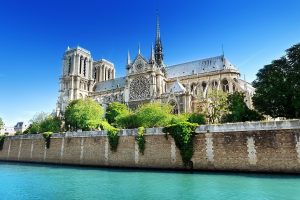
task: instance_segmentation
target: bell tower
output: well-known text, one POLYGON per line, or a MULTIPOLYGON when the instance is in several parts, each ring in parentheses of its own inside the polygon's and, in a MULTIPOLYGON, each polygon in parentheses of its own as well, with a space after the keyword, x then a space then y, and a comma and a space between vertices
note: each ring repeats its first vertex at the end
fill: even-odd
POLYGON ((60 79, 60 86, 59 95, 57 103, 57 115, 65 111, 66 107, 71 100, 82 98, 86 98, 89 94, 90 90, 91 92, 94 81, 93 76, 93 60, 89 51, 81 47, 71 48, 68 47, 63 56, 62 67, 62 75, 60 79))

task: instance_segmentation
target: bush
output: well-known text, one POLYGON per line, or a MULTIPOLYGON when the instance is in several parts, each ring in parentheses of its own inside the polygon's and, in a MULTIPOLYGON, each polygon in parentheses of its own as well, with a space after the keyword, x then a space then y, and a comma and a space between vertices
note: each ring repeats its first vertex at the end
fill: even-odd
POLYGON ((154 127, 158 127, 165 126, 169 124, 172 118, 171 111, 172 107, 168 104, 154 103, 148 103, 150 104, 145 104, 138 108, 136 112, 136 119, 139 126, 142 126, 146 128, 154 127))
POLYGON ((3 148, 4 143, 6 136, 5 135, 1 135, 0 138, 0 150, 4 149, 3 148))
POLYGON ((57 133, 60 132, 61 128, 61 122, 59 118, 51 116, 48 116, 46 119, 41 122, 39 126, 40 126, 40 130, 38 131, 43 132, 53 132, 57 133))
POLYGON ((46 132, 42 133, 43 138, 44 136, 45 144, 47 149, 50 148, 50 139, 53 133, 51 132, 46 132))
POLYGON ((30 126, 22 133, 25 134, 38 134, 40 131, 40 123, 38 122, 32 122, 32 124, 30 124, 30 126))
POLYGON ((136 128, 140 126, 140 124, 135 113, 130 112, 129 114, 121 115, 119 115, 116 119, 116 123, 115 123, 117 127, 121 128, 125 128, 130 129, 136 128))
POLYGON ((116 128, 112 126, 106 121, 102 121, 100 124, 101 129, 106 130, 107 132, 108 137, 109 141, 110 147, 112 151, 116 151, 117 149, 117 148, 119 141, 119 134, 118 136, 119 129, 116 128))
POLYGON ((128 115, 130 112, 126 105, 118 102, 111 102, 107 108, 105 117, 108 122, 108 123, 112 124, 116 122, 116 118, 119 116, 121 116, 128 115))
POLYGON ((139 127, 137 131, 136 141, 137 141, 139 148, 139 152, 143 154, 144 154, 145 146, 146 140, 145 142, 145 137, 144 132, 145 134, 145 128, 143 127, 139 127))
POLYGON ((194 151, 194 146, 193 141, 195 134, 195 128, 199 125, 197 124, 186 122, 181 122, 179 123, 170 125, 163 128, 163 132, 167 134, 169 134, 174 138, 176 146, 179 148, 182 159, 183 162, 186 167, 188 167, 192 168, 193 166, 191 159, 193 155, 194 151))
POLYGON ((103 109, 98 103, 93 100, 89 98, 87 99, 81 99, 75 100, 70 103, 66 109, 65 114, 65 118, 66 126, 70 125, 73 129, 81 129, 85 131, 89 130, 96 129, 101 121, 102 121, 102 117, 104 113, 103 109))
POLYGON ((188 120, 187 121, 191 123, 197 123, 198 125, 205 124, 205 115, 197 113, 193 113, 188 116, 188 120))
POLYGON ((175 124, 183 122, 187 122, 190 116, 190 114, 186 113, 182 113, 184 114, 173 115, 171 120, 170 123, 171 124, 175 124))

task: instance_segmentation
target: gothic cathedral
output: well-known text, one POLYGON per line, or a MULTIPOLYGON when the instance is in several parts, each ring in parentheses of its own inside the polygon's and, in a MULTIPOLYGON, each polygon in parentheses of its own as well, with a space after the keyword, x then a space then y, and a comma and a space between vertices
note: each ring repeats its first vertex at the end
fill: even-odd
POLYGON ((245 81, 240 79, 240 74, 237 68, 228 61, 223 55, 184 63, 171 66, 167 66, 164 62, 163 48, 160 33, 160 27, 159 20, 157 17, 156 28, 155 48, 152 47, 149 59, 142 56, 139 48, 138 54, 132 62, 128 51, 126 70, 127 76, 115 78, 115 71, 114 64, 104 59, 98 61, 94 61, 89 51, 80 47, 70 49, 69 46, 64 54, 63 59, 63 67, 62 75, 60 79, 60 88, 56 111, 58 115, 62 115, 70 101, 75 99, 91 97, 105 108, 110 103, 115 101, 127 104, 131 109, 135 109, 140 104, 151 102, 170 103, 173 107, 173 113, 195 112, 200 106, 199 98, 205 98, 209 89, 215 89, 230 93, 236 91, 242 91, 246 96, 246 103, 251 109, 252 105, 251 98, 254 92, 254 88, 250 84, 245 81))

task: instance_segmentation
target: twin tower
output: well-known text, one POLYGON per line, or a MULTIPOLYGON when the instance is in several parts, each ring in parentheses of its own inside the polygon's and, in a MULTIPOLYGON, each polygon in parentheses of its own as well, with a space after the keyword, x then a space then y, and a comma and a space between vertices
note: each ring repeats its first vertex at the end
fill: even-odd
MULTIPOLYGON (((64 112, 66 107, 70 101, 76 99, 85 98, 91 95, 95 90, 98 83, 110 80, 115 79, 115 69, 114 64, 104 59, 94 61, 91 55, 90 51, 80 47, 72 48, 68 47, 64 54, 63 58, 62 69, 63 69, 61 78, 60 79, 60 87, 59 94, 56 111, 58 116, 59 115, 64 112)), ((152 48, 151 56, 154 62, 159 66, 163 67, 163 51, 161 39, 160 34, 160 28, 159 19, 157 16, 156 27, 156 33, 155 46, 153 50, 152 48)), ((128 54, 129 61, 130 59, 128 54)), ((128 67, 128 61, 127 64, 128 67)))

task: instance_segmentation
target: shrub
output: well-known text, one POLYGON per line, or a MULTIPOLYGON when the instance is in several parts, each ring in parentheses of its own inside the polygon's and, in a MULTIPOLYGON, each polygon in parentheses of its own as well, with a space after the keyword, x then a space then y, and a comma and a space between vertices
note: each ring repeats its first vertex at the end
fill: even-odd
POLYGON ((205 124, 205 116, 206 115, 197 113, 193 113, 188 116, 188 120, 187 121, 191 123, 197 123, 198 125, 205 124))
POLYGON ((189 118, 190 114, 186 113, 182 113, 184 114, 173 115, 171 120, 170 123, 171 124, 175 124, 183 122, 187 122, 189 118))
POLYGON ((130 129, 139 127, 140 125, 139 120, 138 122, 137 117, 135 113, 131 112, 127 113, 129 114, 119 115, 120 116, 116 117, 116 121, 115 123, 117 127, 122 128, 126 128, 130 129))
POLYGON ((144 154, 145 146, 146 140, 145 142, 145 137, 144 132, 145 134, 145 128, 143 127, 139 127, 137 131, 136 141, 137 141, 139 148, 139 152, 143 154, 144 154))
POLYGON ((0 150, 4 149, 3 148, 4 143, 6 136, 5 135, 1 135, 0 138, 0 150))
POLYGON ((30 126, 22 133, 27 134, 38 134, 40 131, 40 123, 38 122, 32 122, 32 124, 30 124, 30 126))
POLYGON ((61 122, 59 118, 55 117, 54 117, 50 115, 46 119, 41 122, 39 126, 40 126, 40 130, 38 131, 43 132, 53 132, 57 133, 60 132, 61 128, 61 122))
POLYGON ((51 132, 46 132, 42 133, 43 138, 44 136, 45 144, 47 149, 50 148, 50 139, 53 133, 51 132))
POLYGON ((129 110, 127 106, 124 104, 117 102, 113 102, 109 104, 106 110, 106 112, 105 117, 108 122, 108 123, 112 124, 116 122, 116 118, 121 115, 123 116, 129 114, 129 110))
POLYGON ((175 141, 176 146, 179 148, 182 159, 184 166, 192 168, 193 166, 191 159, 193 155, 194 151, 194 146, 193 141, 195 134, 195 128, 199 125, 197 124, 186 122, 181 122, 179 123, 170 125, 163 128, 163 132, 170 134, 174 139, 175 141))
POLYGON ((119 141, 119 134, 118 136, 119 129, 116 128, 112 126, 106 121, 102 121, 100 124, 101 129, 106 130, 107 132, 108 139, 109 141, 110 147, 112 151, 116 151, 117 149, 117 148, 119 141))
POLYGON ((96 129, 102 119, 102 117, 104 113, 103 109, 98 103, 93 100, 89 98, 87 99, 81 99, 75 100, 70 103, 66 109, 65 114, 65 118, 66 126, 70 125, 73 129, 77 129, 88 130, 96 129))
POLYGON ((169 124, 171 120, 172 116, 170 113, 172 108, 169 104, 153 103, 148 103, 150 104, 145 104, 139 107, 136 112, 136 119, 140 127, 141 126, 142 126, 146 128, 152 127, 156 127, 165 126, 169 124))

